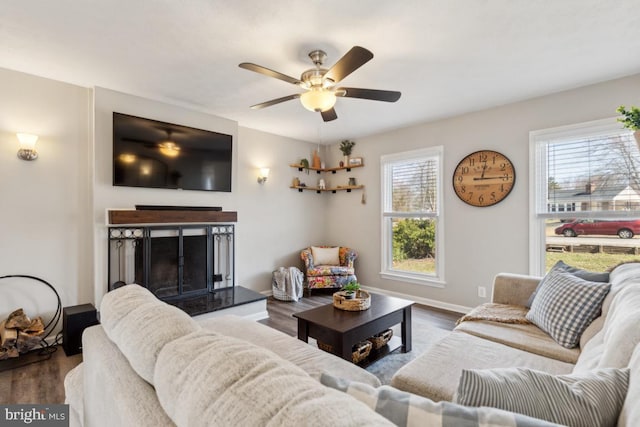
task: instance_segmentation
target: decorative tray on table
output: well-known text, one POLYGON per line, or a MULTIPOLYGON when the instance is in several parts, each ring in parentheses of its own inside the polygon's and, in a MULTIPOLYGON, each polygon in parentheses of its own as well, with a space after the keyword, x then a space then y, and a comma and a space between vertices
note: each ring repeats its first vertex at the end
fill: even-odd
POLYGON ((336 308, 347 311, 361 311, 366 310, 370 307, 371 303, 371 298, 370 294, 366 291, 360 289, 356 291, 356 295, 352 298, 347 298, 345 291, 338 291, 333 294, 333 304, 336 308))

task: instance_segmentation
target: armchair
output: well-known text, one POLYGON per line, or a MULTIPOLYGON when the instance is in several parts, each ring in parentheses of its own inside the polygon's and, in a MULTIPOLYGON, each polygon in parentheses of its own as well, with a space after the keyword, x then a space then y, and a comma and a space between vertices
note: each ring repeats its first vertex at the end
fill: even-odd
POLYGON ((301 251, 301 258, 304 262, 305 266, 305 275, 310 296, 312 289, 327 288, 340 288, 350 282, 357 280, 354 268, 354 262, 358 255, 355 251, 347 247, 331 246, 312 246, 301 251))

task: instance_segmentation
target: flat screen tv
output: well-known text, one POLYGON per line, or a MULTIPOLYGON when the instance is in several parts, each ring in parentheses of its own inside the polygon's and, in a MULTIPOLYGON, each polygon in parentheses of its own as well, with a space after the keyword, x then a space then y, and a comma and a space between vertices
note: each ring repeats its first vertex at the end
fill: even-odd
POLYGON ((204 130, 113 112, 113 185, 118 186, 231 192, 232 168, 232 136, 216 132, 204 130))

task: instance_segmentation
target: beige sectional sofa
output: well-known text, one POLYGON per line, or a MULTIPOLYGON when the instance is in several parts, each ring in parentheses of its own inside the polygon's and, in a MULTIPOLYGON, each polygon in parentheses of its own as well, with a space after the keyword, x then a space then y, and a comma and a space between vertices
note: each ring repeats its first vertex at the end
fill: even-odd
MULTIPOLYGON (((583 373, 606 367, 627 368, 628 390, 620 398, 619 426, 640 426, 640 263, 617 267, 611 274, 612 287, 602 306, 602 314, 583 332, 580 349, 563 349, 533 325, 496 324, 485 321, 464 322, 436 345, 397 372, 391 386, 381 386, 377 378, 359 367, 259 323, 233 316, 196 321, 178 309, 160 301, 142 287, 129 285, 108 293, 100 306, 101 324, 87 329, 83 336, 83 362, 65 377, 66 402, 70 405, 71 426, 302 426, 370 426, 385 425, 470 426, 546 426, 555 424, 492 408, 451 404, 463 369, 526 367, 555 374, 583 373)), ((501 273, 495 280, 493 300, 500 303, 524 304, 538 284, 539 278, 501 273)))
POLYGON ((457 426, 462 422, 468 426, 540 427, 554 425, 543 421, 491 408, 471 408, 446 402, 436 403, 418 396, 410 397, 381 384, 376 377, 357 366, 264 325, 235 316, 219 317, 198 322, 176 308, 158 300, 148 290, 136 285, 128 285, 108 293, 100 306, 101 324, 86 329, 83 335, 83 361, 65 377, 66 403, 70 404, 70 425, 91 427, 202 426, 381 426, 404 425, 457 426))
MULTIPOLYGON (((429 350, 400 369, 393 377, 391 383, 394 387, 438 401, 452 401, 455 397, 462 371, 466 369, 486 369, 516 367, 530 368, 554 374, 578 374, 601 368, 631 368, 629 389, 619 421, 620 426, 640 426, 640 324, 640 262, 619 265, 610 274, 611 289, 604 300, 601 315, 590 324, 581 336, 579 347, 570 349, 561 346, 534 324, 512 324, 483 320, 462 322, 451 333, 436 344, 429 350)), ((502 273, 494 279, 492 302, 525 306, 542 278, 538 277, 502 273)))

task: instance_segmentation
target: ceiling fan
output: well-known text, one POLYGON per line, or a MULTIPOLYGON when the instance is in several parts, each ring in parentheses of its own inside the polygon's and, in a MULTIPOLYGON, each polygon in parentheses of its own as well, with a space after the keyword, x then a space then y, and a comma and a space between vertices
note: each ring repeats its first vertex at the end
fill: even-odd
POLYGON ((299 98, 303 106, 310 111, 320 112, 322 117, 325 122, 337 119, 337 115, 334 107, 337 97, 347 97, 389 102, 396 102, 402 94, 396 91, 342 87, 335 87, 339 82, 373 58, 373 53, 361 46, 355 46, 329 69, 322 67, 327 55, 324 51, 318 49, 310 52, 309 56, 315 65, 315 68, 304 71, 299 79, 294 78, 262 66, 251 63, 240 63, 239 67, 285 81, 303 88, 306 92, 286 96, 251 106, 252 109, 259 109, 267 107, 283 102, 299 98))

